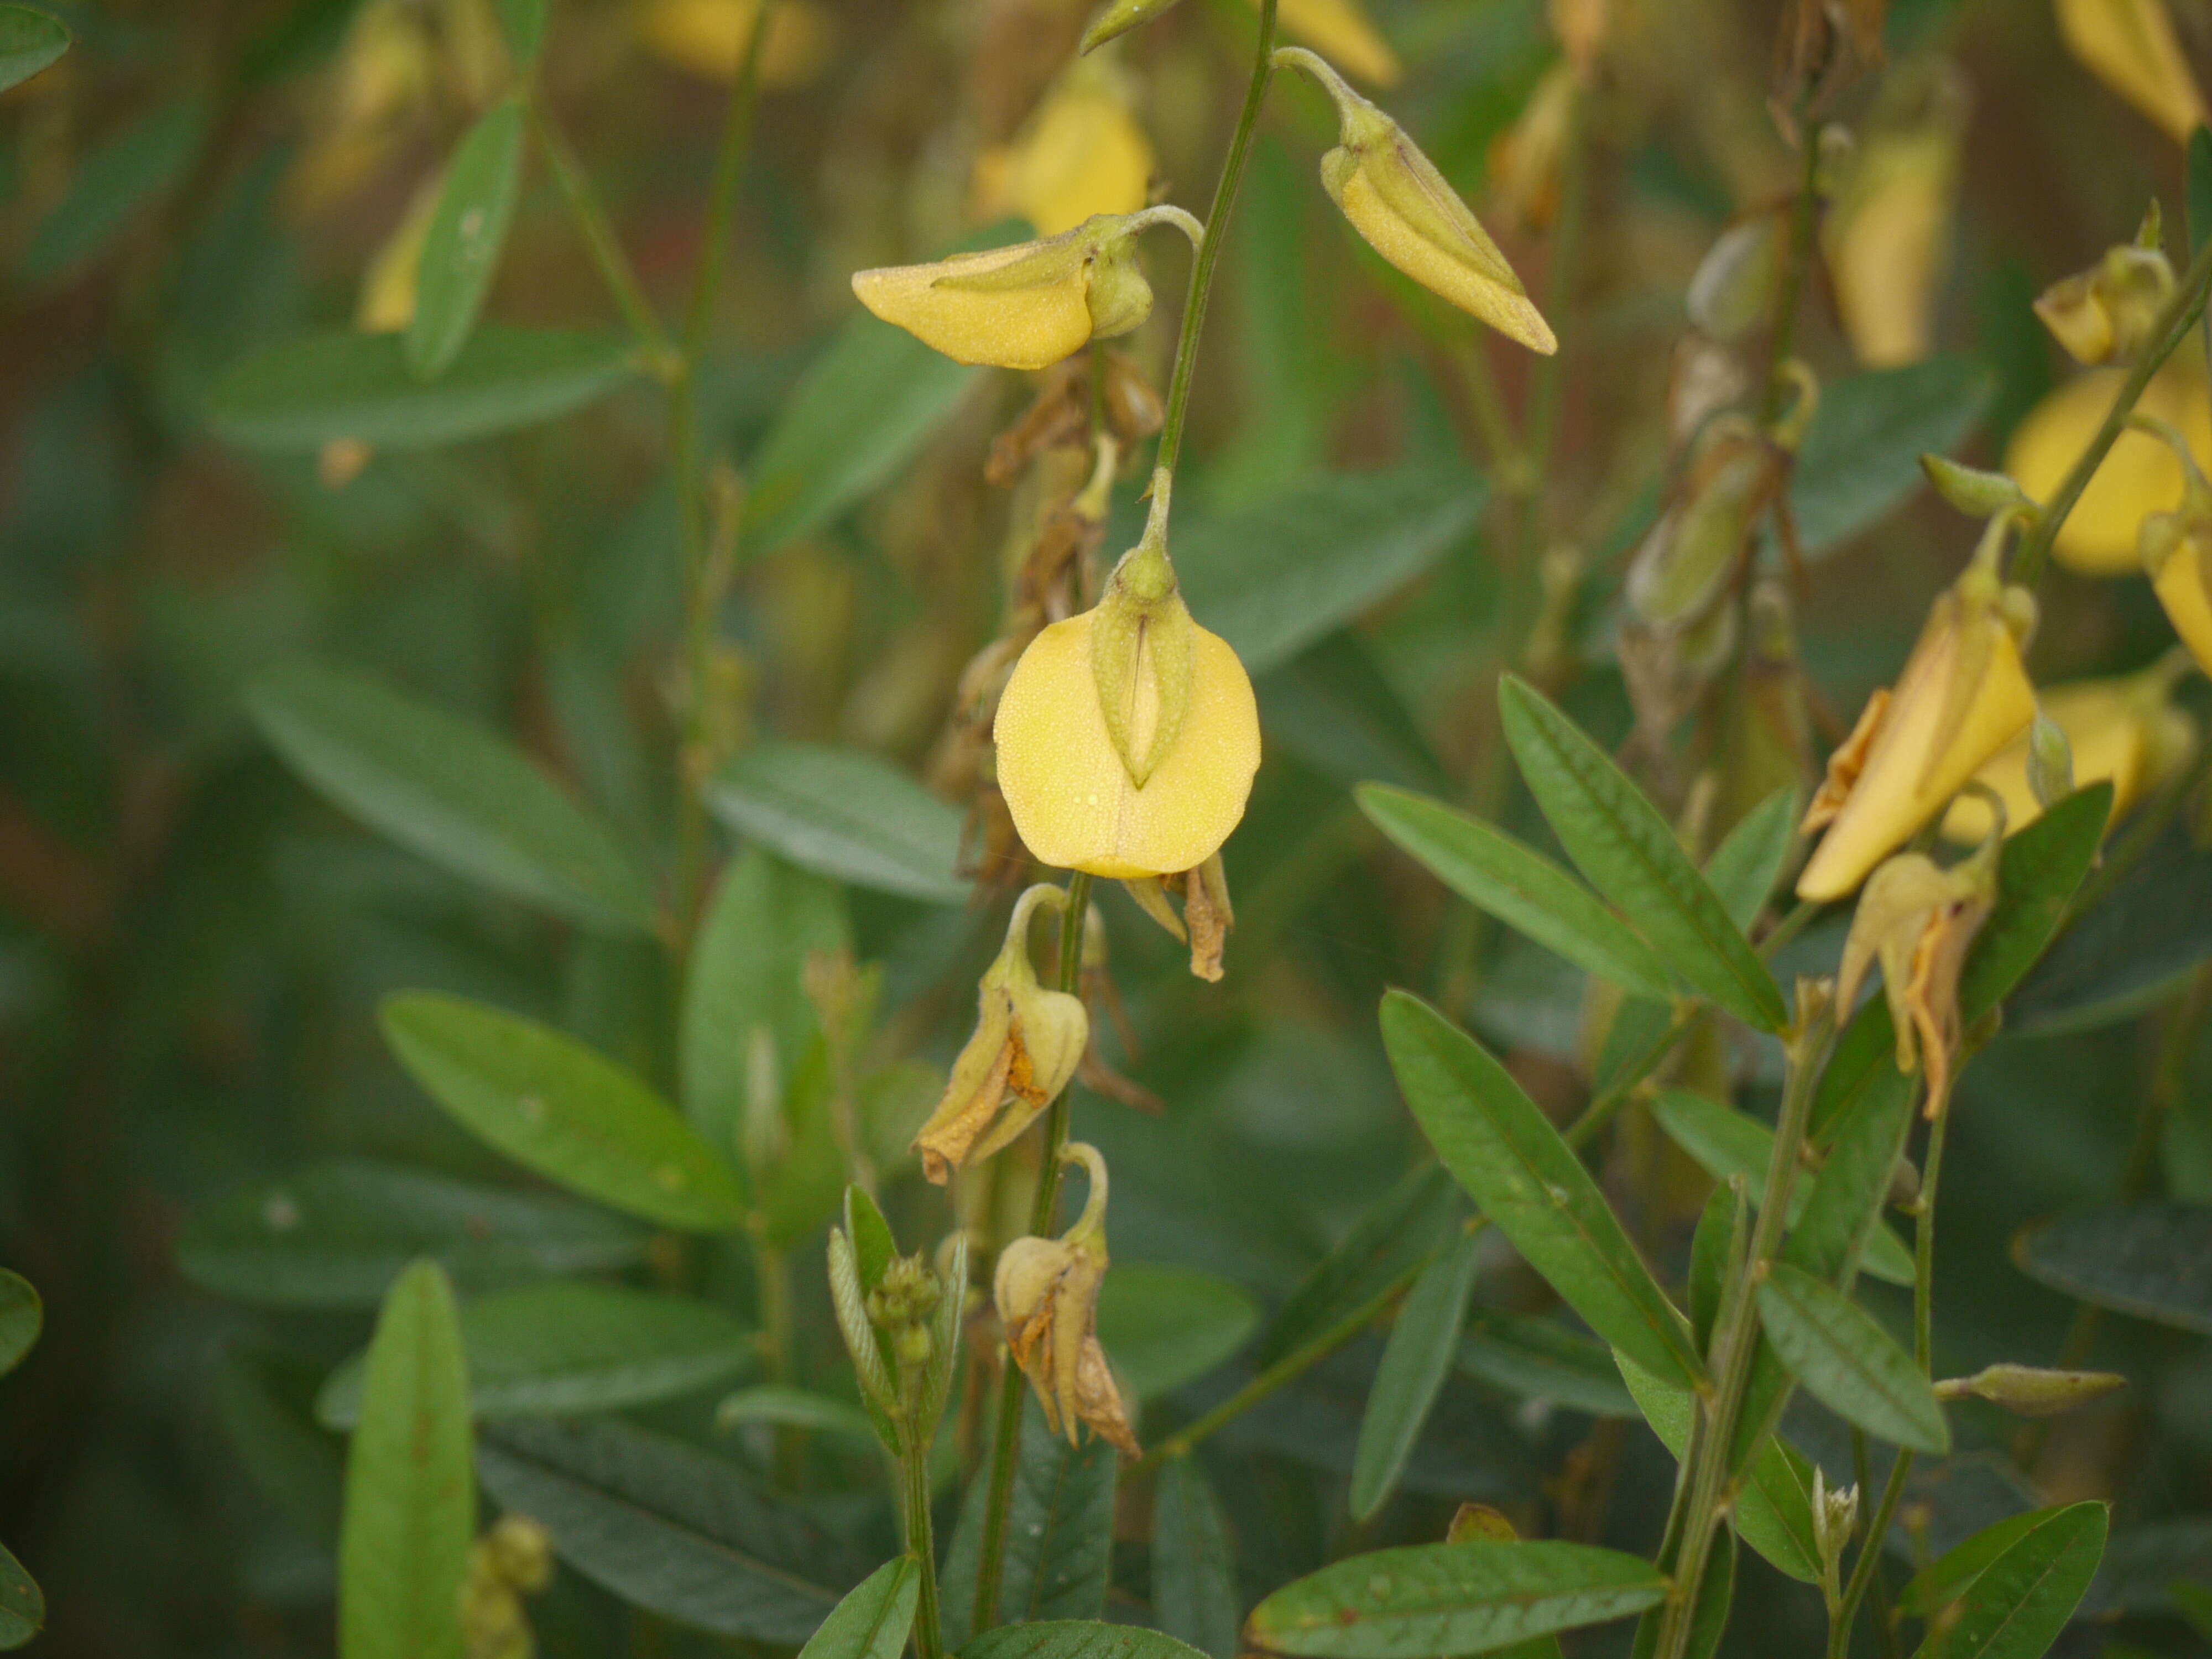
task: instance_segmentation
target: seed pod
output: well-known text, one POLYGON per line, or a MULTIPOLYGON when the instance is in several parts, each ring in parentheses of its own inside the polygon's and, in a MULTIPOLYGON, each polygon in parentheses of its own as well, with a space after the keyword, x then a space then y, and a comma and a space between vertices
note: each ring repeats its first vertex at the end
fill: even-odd
POLYGON ((1690 319, 1697 328, 1714 339, 1729 344, 1743 339, 1766 321, 1775 300, 1780 272, 1784 225, 1779 213, 1770 210, 1755 213, 1728 226, 1708 251, 1691 280, 1685 299, 1690 319))
POLYGON ((2043 1417, 2063 1413, 2126 1386, 2126 1377, 2116 1374, 2044 1369, 1999 1362, 1970 1376, 1937 1381, 1933 1389, 1940 1400, 1979 1397, 2020 1416, 2043 1417))

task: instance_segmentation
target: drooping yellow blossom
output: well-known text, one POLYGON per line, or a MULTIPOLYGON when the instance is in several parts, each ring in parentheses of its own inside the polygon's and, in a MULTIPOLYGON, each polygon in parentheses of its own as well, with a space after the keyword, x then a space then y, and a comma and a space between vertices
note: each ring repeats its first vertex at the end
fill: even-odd
POLYGON ((2182 434, 2169 423, 2139 412, 2130 418, 2134 425, 2162 439, 2169 453, 2177 459, 2184 485, 2179 505, 2144 517, 2140 532, 2139 560, 2174 629, 2198 665, 2212 673, 2212 489, 2197 459, 2185 447, 2182 434))
POLYGON ((1402 63, 1358 0, 1279 0, 1277 17, 1279 30, 1339 64, 1349 74, 1369 84, 1385 88, 1396 85, 1403 77, 1402 63))
POLYGON ((1097 215, 1129 215, 1146 206, 1157 167, 1157 155, 1132 108, 1124 76, 1105 58, 1078 58, 1064 73, 1010 145, 987 152, 977 160, 973 206, 978 220, 992 220, 1012 213, 1026 218, 1041 236, 1054 236, 1097 215))
POLYGON ((1335 100, 1340 120, 1340 143, 1323 156, 1321 171, 1324 186, 1353 226, 1376 252, 1409 277, 1533 350, 1547 355, 1557 350, 1556 338, 1499 249, 1448 181, 1392 118, 1353 90, 1328 64, 1310 52, 1292 46, 1274 53, 1277 66, 1299 68, 1315 77, 1335 100))
POLYGON ((2148 343, 2175 285, 2172 266, 2158 244, 2158 216, 2155 204, 2136 242, 2112 246, 2097 264, 2046 289, 2033 303, 2036 313, 2064 349, 2079 362, 2091 366, 2131 359, 2148 343))
POLYGON ((1175 222, 1196 241, 1203 233, 1182 210, 1162 206, 1129 216, 1098 216, 1052 238, 968 254, 928 264, 863 270, 852 276, 853 290, 870 311, 959 362, 1025 369, 1049 368, 1095 338, 1113 337, 1138 327, 1150 313, 1153 295, 1135 258, 1136 235, 1153 222, 1175 222))
MULTIPOLYGON (((1041 863, 1125 879, 1178 873, 1200 866, 1216 852, 1242 816, 1261 755, 1256 707, 1249 677, 1229 644, 1189 619, 1161 545, 1149 529, 1145 541, 1122 559, 1099 606, 1043 629, 1026 648, 1001 696, 994 724, 999 785, 1025 846, 1041 863)), ((1155 525, 1165 485, 1155 476, 1155 525)))
MULTIPOLYGON (((2060 563, 2082 575, 2112 576, 2139 571, 2138 531, 2146 515, 2172 505, 2182 490, 2183 477, 2174 453, 2152 436, 2133 430, 2122 432, 2059 530, 2051 552, 2060 563)), ((2125 376, 2119 370, 2083 374, 2051 393, 2020 423, 2007 449, 2006 469, 2032 498, 2048 501, 2101 425, 2125 376)), ((2212 458, 2212 401, 2208 401, 2203 353, 2187 340, 2152 380, 2136 406, 2141 412, 2164 419, 2187 434, 2190 447, 2200 462, 2212 458)))
POLYGON ((1002 1250, 994 1272, 994 1298, 1013 1357, 1032 1383, 1051 1431, 1076 1443, 1079 1425, 1087 1425, 1119 1449, 1133 1456, 1140 1454, 1096 1329, 1097 1304, 1109 1262, 1103 1228, 1109 1177, 1103 1157, 1087 1143, 1070 1143, 1060 1149, 1060 1160, 1084 1164, 1091 1182, 1085 1208, 1074 1225, 1059 1240, 1024 1236, 1002 1250))
POLYGON ((1897 1065, 1903 1073, 1924 1066, 1927 1085, 1926 1114, 1933 1120, 1946 1104, 1963 1035, 1957 984, 1969 947, 1997 899, 1997 853, 2004 826, 2001 814, 1994 819, 1992 833, 1976 853, 1947 870, 1920 853, 1900 854, 1882 863, 1866 881, 1847 939, 1837 986, 1838 1007, 1850 1009, 1869 969, 1879 961, 1895 1032, 1897 1065))
POLYGON ((438 203, 443 174, 434 173, 419 185, 399 222, 365 268, 356 306, 356 327, 366 333, 404 332, 410 325, 415 311, 417 278, 423 250, 438 203))
POLYGON ((1082 1059, 1089 1037, 1088 1017, 1079 997, 1040 987, 1028 951, 1029 924, 1040 906, 1056 909, 1065 905, 1065 891, 1048 884, 1030 887, 1016 902, 1003 950, 979 983, 979 1025, 957 1057, 939 1105, 914 1138, 929 1181, 943 1185, 952 1170, 992 1155, 1018 1137, 1066 1086, 1082 1059))
POLYGON ((1917 110, 1910 118, 1878 123, 1863 138, 1839 196, 1823 225, 1823 245, 1845 331, 1860 362, 1870 368, 1896 367, 1923 361, 1933 349, 1935 307, 1947 262, 1968 99, 1960 78, 1939 67, 1916 90, 1917 110))
POLYGON ((1798 880, 1800 897, 1828 902, 1850 893, 1883 859, 1917 833, 1980 768, 2027 728, 2034 715, 2034 695, 2021 663, 2022 641, 2033 625, 2033 600, 2024 589, 2002 587, 1993 568, 1994 538, 1954 586, 1939 598, 1893 689, 1875 692, 1847 742, 1831 757, 1828 771, 1802 827, 1805 834, 1826 827, 1826 834, 1798 880))
POLYGON ((2107 86, 2180 143, 2206 118, 2204 100, 2178 40, 2163 0, 2056 0, 2060 35, 2075 58, 2107 86))
MULTIPOLYGON (((763 0, 644 0, 634 11, 634 26, 638 40, 652 54, 673 69, 701 79, 726 84, 737 78, 763 0)), ((802 86, 814 80, 834 58, 838 34, 831 15, 810 0, 775 0, 761 46, 758 74, 762 86, 774 90, 802 86)))
MULTIPOLYGON (((2113 821, 2184 763, 2195 747, 2197 726, 2188 712, 2172 702, 2171 693, 2188 660, 2178 652, 2140 674, 2054 686, 2040 694, 2041 712, 2061 730, 2070 750, 2076 787, 2109 780, 2114 787, 2113 821)), ((2030 784, 2028 738, 2025 732, 1981 769, 1976 777, 2002 799, 2009 827, 2015 832, 2038 818, 2043 808, 2030 784)), ((1942 833, 1952 842, 1974 843, 1987 838, 1992 811, 1984 799, 1968 793, 1957 797, 1945 817, 1942 833)))

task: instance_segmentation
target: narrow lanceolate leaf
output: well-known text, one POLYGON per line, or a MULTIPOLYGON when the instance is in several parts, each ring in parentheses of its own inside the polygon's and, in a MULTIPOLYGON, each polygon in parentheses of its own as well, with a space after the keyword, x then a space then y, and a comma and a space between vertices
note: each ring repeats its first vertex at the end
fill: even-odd
POLYGON ((1318 1659, 1422 1659, 1482 1651, 1559 1631, 1605 1622, 1639 1612, 1663 1598, 1668 1582, 1650 1564, 1624 1553, 1569 1542, 1479 1542, 1396 1547, 1342 1559, 1272 1594, 1252 1612, 1244 1632, 1249 1650, 1318 1659))
POLYGON ((1402 1092, 1444 1164, 1528 1261, 1600 1336, 1647 1370, 1681 1386, 1691 1385, 1703 1370, 1682 1317, 1661 1291, 1585 1167, 1547 1118, 1495 1059, 1419 998, 1393 990, 1383 1000, 1381 1018, 1386 1047, 1402 1092))
POLYGON ((2057 1640, 2091 1583, 2103 1553, 2109 1523, 2106 1505, 2092 1500, 2049 1511, 1971 1580, 1950 1612, 1940 1616, 1919 1651, 1923 1659, 2039 1659, 2057 1640))
POLYGON ((1610 1350, 1602 1344, 1551 1320, 1483 1310, 1469 1318, 1456 1357, 1457 1366, 1469 1376, 1522 1398, 1546 1401, 1599 1417, 1633 1417, 1638 1410, 1623 1385, 1610 1350))
POLYGON ((915 1616, 921 1584, 921 1565, 914 1556, 903 1555, 884 1564, 845 1596, 800 1650, 799 1659, 896 1659, 903 1652, 915 1616))
POLYGON ((25 5, 0 4, 0 93, 35 75, 58 59, 67 50, 72 38, 68 29, 56 18, 25 5))
POLYGON ((1847 1295, 1802 1270, 1778 1261, 1758 1290, 1761 1325, 1784 1364, 1810 1393, 1852 1424, 1894 1443, 1933 1455, 1948 1451, 1951 1438, 1940 1402, 1909 1355, 1847 1295))
POLYGON ((23 1646, 38 1635, 45 1625, 45 1598, 36 1581, 4 1545, 0 1545, 0 1651, 23 1646))
POLYGON ((1425 1270, 1403 1304, 1369 1395, 1356 1447, 1349 1501, 1353 1518, 1364 1522, 1375 1515, 1394 1492, 1454 1360, 1480 1253, 1478 1237, 1467 1233, 1425 1270))
POLYGON ((1801 815, 1797 791, 1789 787, 1775 792, 1743 817, 1711 856, 1704 874, 1735 925, 1747 933, 1776 887, 1796 838, 1796 824, 1801 815))
POLYGON ((1674 990, 1664 966, 1641 938, 1569 873, 1535 850, 1489 825, 1415 792, 1366 783, 1354 793, 1361 810, 1392 841, 1463 897, 1584 970, 1637 995, 1670 1000, 1674 990))
POLYGON ((2058 1509, 2022 1512, 1990 1525, 1968 1537, 1917 1573, 1898 1595, 1898 1607, 1910 1616, 1926 1620, 1958 1599, 1979 1575, 2022 1537, 2059 1513, 2058 1509))
POLYGON ((1431 1165, 1405 1176, 1357 1222, 1285 1300, 1254 1346, 1253 1363, 1261 1367, 1270 1365, 1355 1313, 1425 1260, 1443 1239, 1462 1203, 1454 1192, 1452 1178, 1446 1171, 1431 1165))
MULTIPOLYGON (((1097 1619, 1103 1613, 1111 1571, 1113 1501, 1117 1454, 1104 1440, 1086 1433, 1079 1448, 1049 1431, 1032 1391, 1023 1389, 1024 1417, 997 1610, 999 1623, 1014 1625, 1042 1620, 1097 1619)), ((975 1600, 988 1480, 971 1480, 945 1561, 940 1601, 946 1646, 961 1649, 975 1628, 975 1600)))
POLYGON ((516 1421, 485 1428, 478 1462, 485 1488, 506 1508, 529 1515, 544 1526, 566 1565, 629 1602, 678 1622, 752 1641, 795 1647, 812 1635, 837 1605, 841 1590, 861 1575, 844 1561, 844 1550, 800 1512, 752 1489, 734 1465, 613 1416, 569 1421, 516 1421))
POLYGON ((2000 858, 1998 902, 1977 937, 1960 981, 1960 1016, 1969 1023, 1981 1018, 2008 996, 2042 956, 2066 918, 2075 896, 2094 865, 2112 809, 2113 791, 2110 781, 2100 781, 2072 792, 2003 844, 2000 858))
POLYGON ((1000 1626, 970 1641, 960 1650, 960 1659, 1197 1659, 1197 1650, 1173 1636, 1136 1626, 1087 1620, 1050 1620, 1000 1626))
POLYGON ((2013 1248, 2015 1262, 2032 1278, 2081 1300, 2177 1328, 2212 1334, 2212 1204, 2154 1203, 2104 1208, 2061 1218, 2021 1235, 2013 1248))
POLYGON ((43 1306, 38 1292, 29 1281, 11 1271, 0 1268, 0 1376, 13 1370, 36 1342, 43 1325, 43 1306))
POLYGON ((743 1226, 747 1211, 731 1170, 647 1083, 583 1045, 548 1027, 455 997, 416 992, 386 999, 382 1022, 387 1041, 408 1072, 463 1126, 515 1161, 569 1189, 660 1225, 703 1231, 731 1231, 743 1226))
POLYGON ((467 342, 498 264, 515 208, 526 125, 521 95, 512 94, 484 114, 459 142, 448 164, 418 265, 416 305, 404 344, 408 368, 428 381, 442 375, 467 342))
POLYGON ((1170 1394, 1214 1370, 1243 1345, 1259 1322, 1260 1310, 1251 1296, 1233 1283, 1194 1270, 1144 1263, 1116 1264, 1102 1288, 1097 1313, 1097 1334, 1127 1389, 1144 1401, 1170 1394))
POLYGON ((1789 1015, 1779 988, 1706 880, 1682 850, 1667 821, 1618 767, 1558 708, 1527 684, 1508 676, 1500 684, 1504 732, 1528 787, 1571 860, 1594 887, 1623 912, 1662 957, 1700 991, 1745 1021, 1771 1032, 1785 1026, 1789 1015))
POLYGON ((460 1659, 463 1650, 460 1597, 476 1511, 465 1370, 452 1291, 441 1268, 426 1261, 406 1270, 386 1297, 370 1347, 362 1412, 349 1451, 339 1551, 338 1617, 340 1659, 460 1659))
POLYGON ((461 876, 596 928, 626 932, 650 930, 657 915, 650 889, 609 830, 505 739, 351 672, 302 661, 271 672, 255 684, 249 704, 267 739, 301 775, 332 801, 404 846, 461 876))
POLYGON ((1187 1455, 1169 1459, 1156 1479, 1152 1525, 1152 1578, 1153 1612, 1164 1632, 1214 1659, 1235 1659, 1243 1609, 1237 1586, 1233 1551, 1222 1506, 1196 1459, 1187 1455))
POLYGON ((802 744, 776 744, 756 748, 722 772, 709 787, 708 805, 729 828, 755 839, 791 862, 841 881, 936 903, 963 902, 970 884, 957 872, 961 835, 961 813, 884 759, 866 751, 802 744))

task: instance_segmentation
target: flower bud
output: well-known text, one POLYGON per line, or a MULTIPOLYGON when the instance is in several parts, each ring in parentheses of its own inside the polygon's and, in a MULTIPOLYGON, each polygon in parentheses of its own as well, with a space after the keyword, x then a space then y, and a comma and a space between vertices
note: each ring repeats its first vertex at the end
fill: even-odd
POLYGON ((1048 368, 1092 340, 1126 333, 1140 325, 1150 312, 1152 294, 1135 259, 1136 234, 1153 223, 1173 222, 1197 240, 1199 228, 1181 209, 1162 208, 1125 216, 1096 216, 1055 236, 928 264, 860 271, 851 279, 854 292, 869 310, 959 362, 1028 369, 1048 368))
POLYGON ((2162 0, 2057 0, 2060 33, 2073 57, 2179 143, 2207 118, 2204 103, 2162 0))
POLYGON ((1460 1504, 1449 1525, 1445 1542, 1455 1544, 1479 1542, 1495 1543, 1511 1543, 1518 1540, 1518 1534, 1510 1518, 1492 1506, 1469 1502, 1460 1504))
POLYGON ((2126 1386, 2126 1377, 2116 1374, 2040 1369, 2012 1363, 1998 1363, 1967 1377, 1938 1380, 1933 1388, 1939 1400, 1979 1397, 2020 1416, 2041 1417, 2061 1414, 2126 1386))
POLYGON ((1015 213, 1026 219, 1041 236, 1054 237, 1095 216, 1127 216, 1146 206, 1158 161, 1152 143, 1136 120, 1121 74, 1106 60, 1077 59, 1059 79, 1010 146, 977 159, 975 216, 981 222, 1015 213))
POLYGON ((1785 231, 1783 216, 1767 210, 1729 223, 1709 249, 1692 278, 1686 297, 1689 319, 1705 335, 1728 344, 1742 340, 1766 321, 1777 293, 1785 231))
POLYGON ((2132 359, 2149 343, 2175 284, 2174 274, 2165 253, 2156 247, 2129 243, 2110 248, 2096 265, 2048 287, 2033 302, 2033 310, 2058 343, 2077 362, 2090 366, 2132 359))
POLYGON ((1936 491, 1952 507, 1970 517, 1985 520, 2008 513, 2017 521, 2027 521, 2039 514, 2040 509, 2014 479, 2006 474, 1972 468, 1933 453, 1922 454, 1921 469, 1936 491))
POLYGON ((1824 1573, 1832 1583, 1845 1551, 1856 1531, 1860 1505, 1860 1489, 1856 1484, 1840 1491, 1827 1487, 1823 1470, 1817 1462, 1814 1465, 1810 1510, 1815 1544, 1824 1573))
POLYGON ((1016 902, 1003 950, 979 983, 979 1025, 957 1059, 939 1103, 914 1139, 929 1181, 944 1185, 951 1170, 990 1156, 1016 1139, 1068 1084, 1089 1042, 1088 1019, 1081 1000, 1073 994, 1041 988, 1027 950, 1030 920, 1040 906, 1058 910, 1066 902, 1064 890, 1045 883, 1030 888, 1016 902))
POLYGON ((1557 340, 1497 246, 1449 183, 1393 119, 1354 91, 1325 61, 1302 48, 1283 48, 1274 54, 1276 65, 1302 69, 1319 81, 1338 105, 1340 145, 1325 154, 1321 166, 1323 185, 1360 234, 1384 258, 1409 277, 1533 350, 1547 355, 1557 350, 1557 340))
POLYGON ((1060 1150, 1062 1162, 1082 1162, 1090 1175, 1090 1192, 1084 1212, 1060 1240, 1028 1237, 1015 1240, 1001 1251, 994 1274, 994 1299, 1013 1358, 1030 1378, 1052 1431, 1076 1443, 1079 1424, 1086 1424, 1121 1450, 1135 1456, 1139 1451, 1096 1330, 1097 1304, 1109 1261, 1103 1229, 1108 1188, 1108 1173, 1102 1156, 1090 1145, 1073 1142, 1060 1150))
POLYGON ((534 1638, 523 1606, 523 1596, 543 1590, 550 1582, 553 1567, 550 1539, 542 1525, 523 1515, 506 1515, 470 1547, 459 1607, 465 1659, 529 1659, 535 1651, 534 1638))
POLYGON ((1850 893, 1882 859, 1916 834, 1983 765, 2026 730, 2034 715, 2034 694, 2021 662, 2022 641, 2033 626, 2033 601, 2025 589, 2001 587, 1992 567, 1996 544, 1994 532, 1967 570, 1937 601, 1893 689, 1874 693, 1848 740, 1834 753, 1802 829, 1827 830, 1796 885, 1800 897, 1826 902, 1850 893))
POLYGON ((2063 731, 2039 708, 2027 734, 2027 777, 2032 797, 2037 806, 2047 809, 2054 801, 2073 792, 2075 775, 2071 746, 2063 731))

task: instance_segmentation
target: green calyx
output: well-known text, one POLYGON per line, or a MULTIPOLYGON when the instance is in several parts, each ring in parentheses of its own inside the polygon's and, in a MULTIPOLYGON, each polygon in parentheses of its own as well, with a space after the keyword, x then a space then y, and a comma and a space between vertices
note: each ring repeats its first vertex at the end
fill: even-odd
POLYGON ((1164 541, 1165 505, 1170 479, 1155 475, 1153 516, 1142 539, 1119 562, 1093 615, 1091 642, 1093 678, 1108 733, 1133 785, 1141 789, 1174 745, 1188 712, 1195 627, 1180 593, 1164 541))

